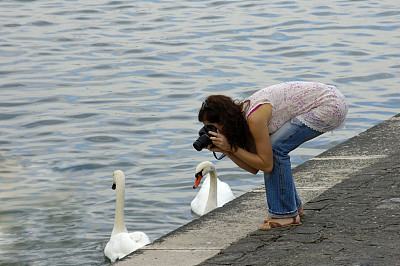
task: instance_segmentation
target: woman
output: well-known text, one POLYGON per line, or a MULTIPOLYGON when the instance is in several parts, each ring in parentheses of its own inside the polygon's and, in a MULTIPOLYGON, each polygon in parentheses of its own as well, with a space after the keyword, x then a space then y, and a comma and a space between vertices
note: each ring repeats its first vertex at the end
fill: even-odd
POLYGON ((215 152, 221 152, 230 158, 233 162, 246 171, 255 174, 260 170, 264 172, 264 177, 268 209, 268 215, 260 229, 268 230, 301 224, 300 216, 304 215, 302 204, 296 190, 292 174, 289 152, 293 150, 303 143, 340 126, 344 123, 348 108, 346 100, 342 93, 335 87, 319 83, 305 82, 288 82, 267 87, 258 91, 242 102, 223 95, 211 95, 203 103, 198 115, 199 121, 206 125, 213 125, 218 129, 217 133, 210 131, 210 139, 214 145, 210 145, 208 149, 215 152))

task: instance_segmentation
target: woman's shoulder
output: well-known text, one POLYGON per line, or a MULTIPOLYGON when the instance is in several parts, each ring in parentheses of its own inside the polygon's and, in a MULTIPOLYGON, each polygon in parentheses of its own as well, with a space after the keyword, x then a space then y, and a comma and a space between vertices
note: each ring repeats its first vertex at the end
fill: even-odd
POLYGON ((263 103, 265 104, 261 104, 255 108, 253 110, 247 117, 249 124, 254 122, 255 123, 264 122, 262 123, 266 122, 268 123, 272 115, 272 105, 269 103, 263 103))

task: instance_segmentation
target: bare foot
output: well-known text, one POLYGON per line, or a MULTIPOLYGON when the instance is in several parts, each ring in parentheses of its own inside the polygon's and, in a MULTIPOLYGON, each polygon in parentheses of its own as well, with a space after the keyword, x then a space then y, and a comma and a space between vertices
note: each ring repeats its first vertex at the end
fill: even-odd
POLYGON ((260 230, 268 230, 277 229, 290 226, 301 225, 300 216, 298 215, 295 217, 279 219, 272 218, 266 223, 260 227, 260 230))
MULTIPOLYGON (((303 208, 302 207, 299 211, 299 216, 301 217, 305 216, 305 212, 303 208)), ((274 218, 268 217, 265 219, 264 218, 264 223, 268 223, 268 221, 269 221, 274 218)))

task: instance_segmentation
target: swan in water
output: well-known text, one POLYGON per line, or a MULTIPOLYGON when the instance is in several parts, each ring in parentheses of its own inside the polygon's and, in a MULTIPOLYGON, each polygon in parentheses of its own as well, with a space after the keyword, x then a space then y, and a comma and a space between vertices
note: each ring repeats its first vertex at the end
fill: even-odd
POLYGON ((109 258, 114 263, 117 259, 121 259, 132 252, 150 243, 150 239, 146 234, 142 232, 138 232, 128 233, 125 225, 124 218, 124 207, 125 185, 125 177, 124 172, 120 170, 116 170, 113 174, 113 182, 112 189, 115 190, 116 188, 116 202, 115 219, 111 237, 104 250, 105 256, 109 258))
POLYGON ((196 189, 200 182, 203 177, 209 174, 205 179, 201 188, 196 197, 192 200, 191 204, 191 208, 194 213, 201 216, 207 213, 216 208, 221 206, 235 198, 228 184, 219 180, 217 177, 216 170, 214 164, 208 161, 204 161, 197 166, 195 175, 196 179, 193 188, 196 189))

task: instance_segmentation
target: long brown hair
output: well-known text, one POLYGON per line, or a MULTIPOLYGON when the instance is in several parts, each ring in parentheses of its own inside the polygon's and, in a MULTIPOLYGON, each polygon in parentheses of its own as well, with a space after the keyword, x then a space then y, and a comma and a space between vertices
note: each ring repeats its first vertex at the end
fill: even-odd
POLYGON ((221 133, 226 136, 231 147, 235 150, 239 147, 249 151, 250 149, 250 144, 251 134, 245 117, 245 113, 243 109, 245 102, 241 102, 224 95, 210 95, 203 103, 202 107, 199 111, 198 116, 198 120, 202 122, 206 121, 212 123, 217 123, 222 126, 221 133))

